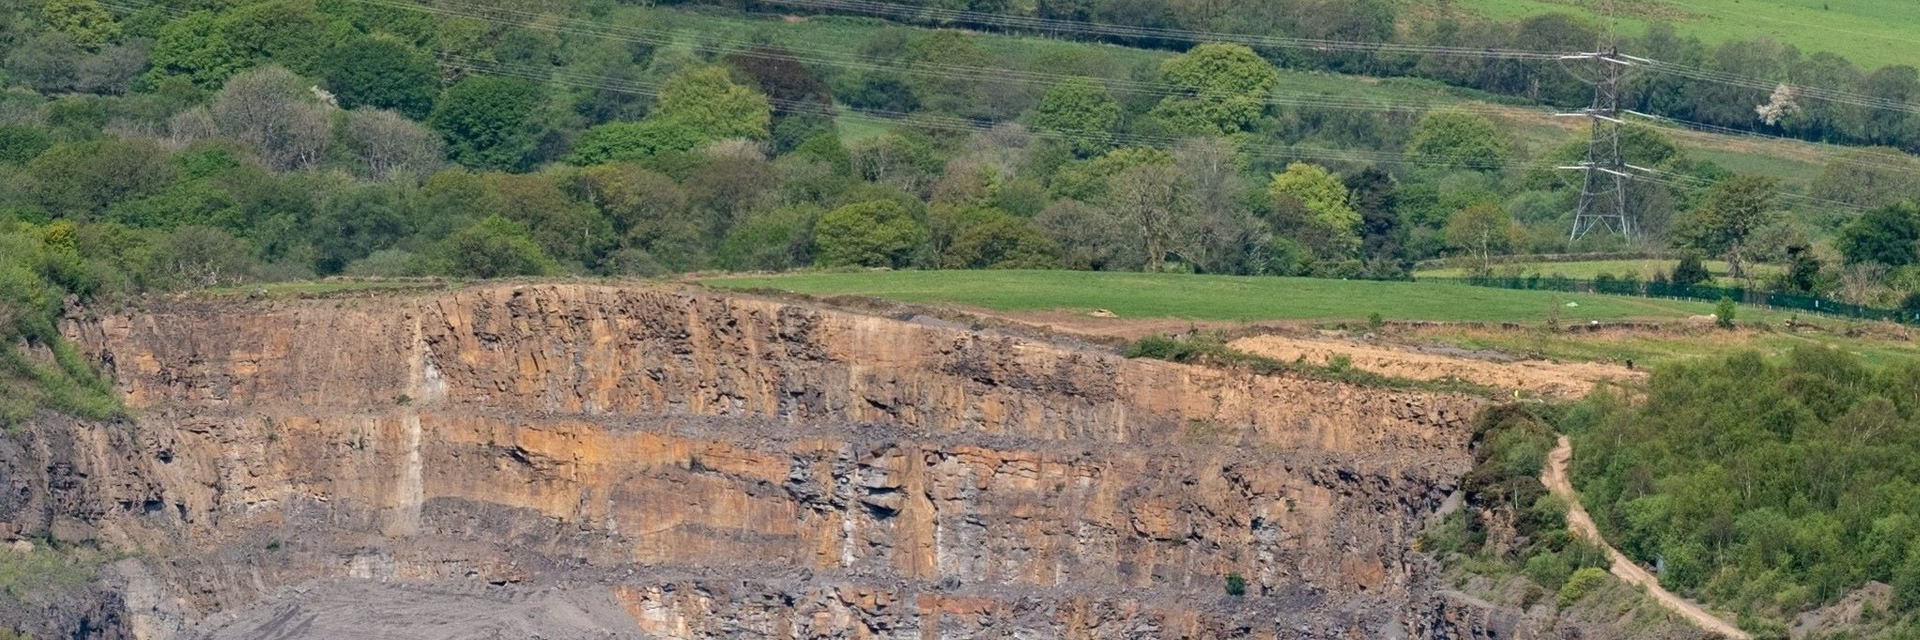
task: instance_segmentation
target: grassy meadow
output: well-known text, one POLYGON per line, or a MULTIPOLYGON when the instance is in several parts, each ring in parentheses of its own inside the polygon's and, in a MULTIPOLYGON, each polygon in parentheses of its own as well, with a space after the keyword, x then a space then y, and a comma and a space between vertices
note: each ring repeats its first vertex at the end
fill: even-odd
MULTIPOLYGON (((817 272, 769 276, 728 276, 703 280, 705 285, 726 289, 769 289, 816 296, 859 295, 912 303, 957 305, 1001 312, 1088 311, 1105 308, 1121 318, 1171 318, 1201 321, 1364 321, 1374 312, 1389 320, 1543 323, 1556 314, 1561 323, 1634 319, 1674 319, 1713 313, 1708 303, 1604 295, 1486 288, 1454 283, 1357 281, 1274 277, 1009 270, 1005 271, 909 271, 817 272)), ((1786 316, 1756 309, 1743 319, 1774 319, 1786 316)))

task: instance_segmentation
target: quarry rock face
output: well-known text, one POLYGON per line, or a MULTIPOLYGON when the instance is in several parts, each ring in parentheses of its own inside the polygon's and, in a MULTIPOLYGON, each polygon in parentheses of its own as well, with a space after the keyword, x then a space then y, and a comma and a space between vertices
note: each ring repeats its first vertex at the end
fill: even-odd
POLYGON ((68 324, 67 333, 110 370, 135 417, 112 425, 42 418, 0 449, 0 521, 30 537, 86 542, 131 554, 103 567, 99 601, 25 616, 45 629, 127 638, 1179 638, 1375 638, 1510 637, 1486 612, 1443 591, 1413 540, 1471 464, 1466 447, 1477 400, 1127 359, 1106 351, 948 326, 697 291, 553 284, 498 286, 385 298, 267 302, 183 302, 68 324), (1227 595, 1230 575, 1245 583, 1244 595, 1227 595))

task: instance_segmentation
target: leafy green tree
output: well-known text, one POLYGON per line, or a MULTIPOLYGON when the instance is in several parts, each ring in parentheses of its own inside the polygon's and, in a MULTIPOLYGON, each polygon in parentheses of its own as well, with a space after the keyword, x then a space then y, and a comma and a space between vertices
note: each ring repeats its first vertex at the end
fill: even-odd
POLYGON ((1036 229, 1030 220, 1003 215, 997 218, 971 227, 957 237, 944 253, 943 264, 946 268, 979 269, 1052 269, 1060 267, 1060 247, 1036 229))
POLYGON ((889 71, 867 71, 855 73, 844 73, 834 78, 831 84, 835 95, 843 104, 856 109, 894 113, 904 113, 917 110, 920 105, 908 83, 897 73, 889 71))
POLYGON ((149 41, 138 40, 104 47, 98 54, 83 59, 78 66, 75 88, 80 91, 103 95, 123 95, 132 89, 135 81, 146 70, 149 41))
POLYGON ((301 73, 313 73, 324 46, 324 39, 315 36, 325 31, 325 21, 306 0, 276 0, 240 5, 217 14, 198 10, 162 26, 150 55, 152 65, 147 77, 149 85, 157 85, 170 76, 184 76, 202 88, 217 87, 235 73, 264 61, 272 61, 301 73))
POLYGON ((1120 106, 1100 83, 1091 79, 1077 78, 1056 84, 1047 91, 1031 117, 1032 124, 1041 130, 1056 132, 1066 138, 1078 154, 1085 156, 1103 151, 1113 145, 1112 133, 1121 121, 1122 111, 1120 106))
POLYGON ((1491 255, 1511 250, 1517 228, 1510 214, 1496 204, 1490 203, 1480 203, 1466 208, 1451 216, 1445 228, 1447 243, 1456 249, 1476 254, 1482 258, 1482 272, 1491 271, 1491 255))
POLYGON ((189 180, 174 183, 163 191, 150 196, 119 203, 108 209, 104 217, 136 227, 170 230, 185 226, 201 226, 217 228, 229 233, 240 233, 246 229, 243 210, 231 195, 210 180, 189 180))
POLYGON ((90 51, 98 50, 121 35, 121 27, 112 14, 96 0, 46 0, 41 7, 41 20, 49 26, 71 38, 73 42, 90 51))
POLYGON ((1707 202, 1692 210, 1677 230, 1677 243, 1680 247, 1727 257, 1730 275, 1737 278, 1746 276, 1745 263, 1748 242, 1755 232, 1771 221, 1774 213, 1773 206, 1778 187, 1774 179, 1755 176, 1742 176, 1722 181, 1710 191, 1707 202))
POLYGON ((1491 171, 1501 168, 1507 156, 1511 143, 1509 137, 1499 125, 1486 116, 1458 111, 1440 110, 1428 113, 1414 129, 1407 151, 1409 156, 1421 161, 1491 171))
POLYGON ((694 150, 712 141, 707 135, 690 126, 670 121, 649 119, 639 122, 621 122, 604 124, 588 129, 580 135, 566 161, 572 164, 586 166, 612 162, 628 162, 644 160, 664 152, 681 152, 694 150))
POLYGON ((815 255, 820 266, 856 266, 901 268, 911 265, 915 255, 927 240, 927 232, 899 203, 881 200, 851 204, 832 210, 821 216, 814 229, 815 255))
POLYGON ((1359 245, 1362 217, 1349 203, 1350 194, 1340 177, 1317 165, 1297 162, 1288 165, 1285 172, 1274 175, 1268 187, 1269 196, 1280 202, 1291 201, 1303 209, 1307 217, 1305 222, 1332 239, 1330 246, 1339 247, 1339 254, 1349 254, 1359 245))
POLYGON ((1716 305, 1715 322, 1717 326, 1723 329, 1735 329, 1736 305, 1731 298, 1722 296, 1716 305))
POLYGON ((313 268, 319 275, 339 274, 350 264, 379 250, 396 247, 410 232, 405 204, 400 194, 390 187, 372 187, 345 191, 329 199, 311 222, 312 242, 316 256, 313 268))
POLYGON ((808 158, 825 163, 832 168, 834 174, 843 176, 851 173, 853 168, 853 158, 838 133, 829 131, 811 137, 802 143, 793 151, 792 155, 808 158))
POLYGON ((39 128, 20 124, 0 124, 0 164, 24 164, 52 146, 54 142, 51 136, 39 128))
POLYGON ((557 266, 528 235, 524 226, 511 220, 495 215, 489 216, 449 237, 442 248, 446 256, 448 274, 461 277, 489 278, 544 275, 557 271, 557 266))
POLYGON ((1267 97, 1280 82, 1277 68, 1244 45, 1210 43, 1198 45, 1186 53, 1169 60, 1160 67, 1163 79, 1181 90, 1182 94, 1165 97, 1153 110, 1153 114, 1177 130, 1195 133, 1212 133, 1227 134, 1246 130, 1264 113, 1267 97))
POLYGON ((560 175, 556 173, 494 174, 488 176, 488 182, 505 216, 525 226, 528 234, 541 248, 543 253, 570 267, 594 267, 619 241, 609 219, 594 207, 568 197, 560 187, 560 175))
POLYGON ((271 61, 303 74, 314 73, 319 56, 325 51, 326 41, 314 36, 326 30, 326 20, 316 10, 312 0, 271 0, 238 5, 219 16, 218 28, 241 60, 241 68, 266 61, 271 61))
POLYGON ((1908 202, 1878 208, 1861 215, 1841 229, 1835 243, 1849 264, 1876 263, 1897 267, 1920 263, 1920 204, 1908 202))
POLYGON ((362 106, 394 110, 414 119, 424 119, 431 113, 434 99, 440 92, 440 73, 433 60, 405 42, 391 36, 373 35, 355 37, 336 44, 320 60, 321 74, 329 91, 336 97, 341 107, 351 109, 362 106))
POLYGON ((815 206, 790 206, 778 208, 751 216, 743 223, 730 230, 723 241, 717 256, 719 266, 732 271, 766 270, 780 271, 804 267, 810 263, 814 227, 822 212, 815 206))
POLYGON ((667 176, 629 164, 609 164, 590 167, 565 175, 561 186, 573 199, 587 203, 599 211, 609 222, 622 247, 644 252, 651 269, 660 273, 688 271, 706 267, 709 242, 702 223, 690 213, 685 192, 667 176))
POLYGON ((648 118, 689 128, 712 140, 731 138, 766 139, 771 131, 771 108, 767 97, 752 88, 735 83, 731 78, 727 68, 722 66, 704 66, 684 70, 670 78, 663 89, 659 101, 648 118))
POLYGON ((1820 289, 1820 279, 1823 268, 1822 262, 1814 253, 1811 247, 1801 244, 1787 246, 1787 256, 1789 268, 1781 288, 1802 293, 1812 293, 1820 289))
POLYGON ((1347 178, 1343 183, 1350 193, 1349 204, 1362 215, 1362 255, 1384 259, 1398 259, 1403 257, 1408 229, 1400 222, 1398 186, 1391 174, 1377 166, 1371 166, 1347 178))
POLYGON ((95 219, 114 204, 161 192, 180 178, 181 170, 156 143, 143 140, 124 141, 98 140, 84 143, 56 145, 33 159, 25 168, 30 181, 28 191, 39 203, 56 216, 87 220, 95 219))
POLYGON ((150 55, 151 67, 146 78, 148 84, 157 86, 170 76, 185 77, 201 88, 216 88, 228 77, 245 66, 246 61, 220 26, 218 16, 209 11, 197 11, 166 23, 161 28, 150 55))
POLYGON ((537 126, 534 118, 544 101, 540 87, 521 80, 475 75, 464 79, 447 90, 435 104, 429 124, 445 138, 451 159, 467 167, 515 170, 527 168, 534 162, 537 126))

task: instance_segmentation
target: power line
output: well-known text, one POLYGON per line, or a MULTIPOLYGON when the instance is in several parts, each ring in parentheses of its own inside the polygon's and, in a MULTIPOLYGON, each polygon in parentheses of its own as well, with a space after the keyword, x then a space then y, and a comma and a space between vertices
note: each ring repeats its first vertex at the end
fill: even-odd
MULTIPOLYGON (((1522 169, 1527 165, 1503 161, 1475 161, 1451 162, 1408 158, 1399 153, 1361 150, 1251 144, 1235 145, 1238 151, 1252 157, 1281 160, 1312 159, 1347 162, 1414 165, 1477 169, 1498 168, 1522 169)), ((491 63, 450 56, 450 68, 496 74, 567 85, 657 97, 662 88, 660 84, 561 71, 551 75, 552 68, 508 63, 491 63)), ((1005 123, 935 115, 871 109, 836 112, 831 106, 811 101, 770 99, 770 105, 794 112, 853 118, 887 124, 963 132, 989 131, 1005 123)), ((1178 137, 1115 133, 1101 130, 1058 128, 1029 130, 1033 135, 1055 139, 1090 139, 1116 146, 1147 146, 1170 147, 1186 140, 1178 137)))
MULTIPOLYGON (((1827 158, 1829 162, 1844 164, 1865 168, 1907 173, 1920 175, 1920 158, 1909 156, 1875 151, 1862 147, 1849 147, 1854 151, 1862 155, 1885 160, 1886 163, 1848 156, 1846 151, 1823 149, 1815 149, 1811 151, 1827 158)), ((1623 112, 1649 124, 1675 130, 1687 130, 1721 135, 1750 137, 1775 141, 1813 145, 1818 143, 1787 137, 1657 115, 1627 110, 1623 112)))
MULTIPOLYGON (((1245 95, 1223 92, 1193 91, 1172 84, 1121 78, 1089 78, 1085 76, 985 66, 954 65, 932 62, 900 67, 816 47, 784 45, 781 52, 763 51, 760 43, 703 37, 689 46, 698 50, 766 59, 790 58, 801 62, 866 71, 886 71, 926 77, 987 81, 1004 81, 1044 86, 1077 79, 1095 79, 1108 88, 1121 92, 1162 97, 1241 98, 1245 95)), ((527 20, 507 20, 479 13, 386 0, 347 0, 358 3, 439 14, 578 35, 657 45, 679 44, 681 34, 672 31, 601 24, 574 18, 559 18, 566 26, 533 21, 539 14, 508 9, 491 10, 497 13, 523 16, 527 20)), ((1508 115, 1511 110, 1486 104, 1434 104, 1275 91, 1259 98, 1267 105, 1375 111, 1421 111, 1437 108, 1493 115, 1508 115)))
POLYGON ((1142 27, 1013 15, 988 12, 910 6, 867 0, 766 0, 770 4, 790 5, 819 9, 834 9, 889 15, 910 19, 925 18, 1006 28, 1131 38, 1149 38, 1193 43, 1214 42, 1236 43, 1256 47, 1348 52, 1388 53, 1538 60, 1551 60, 1558 54, 1551 52, 1495 48, 1480 48, 1273 36, 1152 27, 1142 27))
POLYGON ((1715 71, 1655 60, 1646 60, 1646 69, 1692 79, 1763 91, 1770 91, 1784 87, 1798 97, 1804 97, 1872 109, 1895 111, 1911 114, 1920 114, 1920 105, 1907 103, 1854 92, 1830 89, 1786 82, 1779 82, 1719 71, 1715 71))
MULTIPOLYGON (((789 5, 820 9, 834 9, 894 16, 908 19, 925 18, 1011 28, 1137 38, 1154 38, 1195 43, 1206 42, 1231 42, 1261 47, 1301 49, 1320 52, 1335 51, 1499 58, 1526 60, 1553 60, 1564 53, 1515 49, 1463 47, 1280 37, 1194 30, 1141 27, 1010 15, 997 13, 920 7, 869 0, 764 0, 770 4, 789 5)), ((1647 68, 1700 80, 1724 83, 1770 91, 1781 83, 1656 60, 1642 59, 1647 68)), ((1920 106, 1853 92, 1789 83, 1783 83, 1809 97, 1866 107, 1920 113, 1920 106)))

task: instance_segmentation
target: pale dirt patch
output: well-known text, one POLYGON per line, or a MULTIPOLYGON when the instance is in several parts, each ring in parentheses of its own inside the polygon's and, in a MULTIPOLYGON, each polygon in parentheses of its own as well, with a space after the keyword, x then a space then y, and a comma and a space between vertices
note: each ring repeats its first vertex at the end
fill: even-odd
POLYGON ((1583 396, 1603 381, 1640 381, 1646 374, 1616 365, 1586 362, 1566 363, 1532 360, 1502 362, 1422 352, 1386 345, 1347 341, 1298 338, 1276 335, 1261 335, 1233 340, 1229 346, 1248 353, 1284 361, 1302 360, 1314 365, 1327 365, 1336 356, 1346 356, 1355 368, 1384 375, 1415 380, 1434 381, 1452 378, 1492 387, 1522 391, 1540 395, 1569 398, 1583 396))

